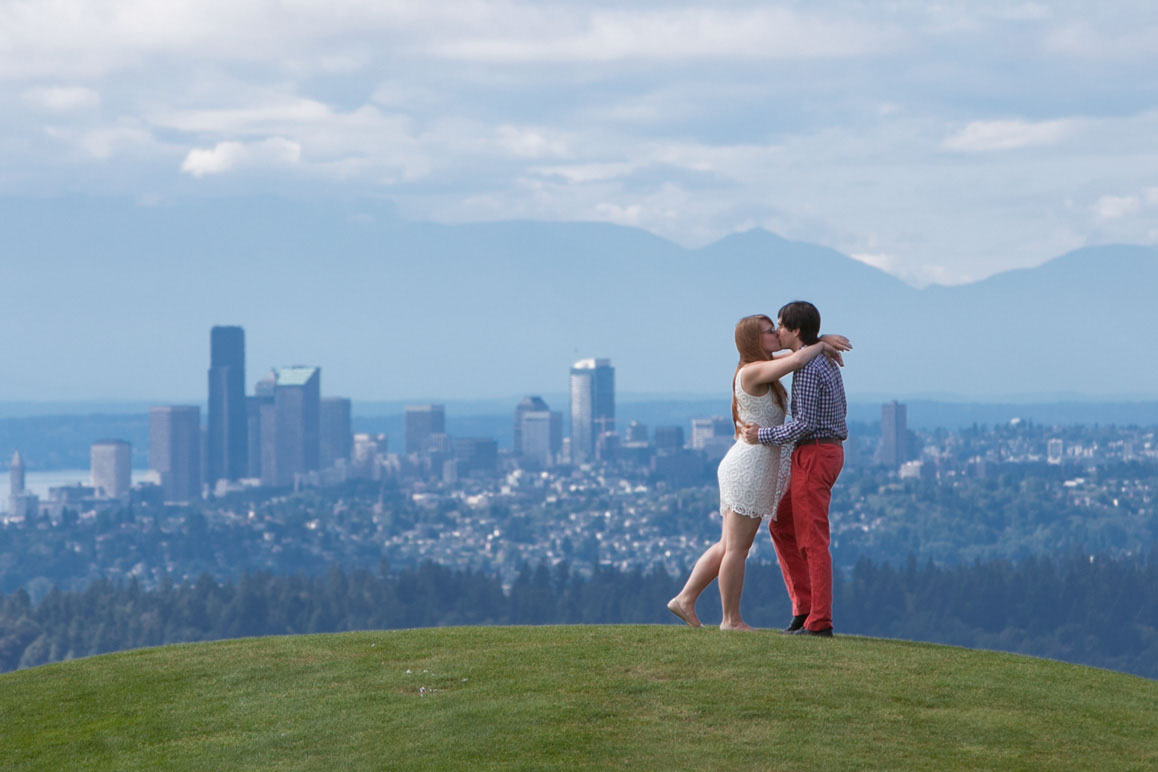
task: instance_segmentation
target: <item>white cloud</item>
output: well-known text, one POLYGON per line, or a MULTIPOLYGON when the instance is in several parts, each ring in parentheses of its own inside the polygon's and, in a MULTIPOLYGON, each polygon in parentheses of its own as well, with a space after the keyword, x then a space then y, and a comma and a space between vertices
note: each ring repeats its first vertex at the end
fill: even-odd
POLYGON ((181 171, 196 178, 233 171, 240 167, 259 167, 280 166, 297 164, 301 156, 301 146, 297 143, 281 137, 274 137, 259 142, 245 143, 234 141, 219 142, 211 149, 193 149, 188 153, 181 166, 181 171))
POLYGON ((881 24, 870 18, 855 19, 845 15, 810 14, 787 8, 723 8, 707 6, 659 10, 599 10, 580 15, 570 14, 530 15, 530 23, 520 23, 517 18, 476 35, 434 43, 433 51, 452 58, 496 62, 605 62, 634 60, 771 59, 849 58, 895 50, 903 45, 905 37, 897 28, 881 24))
POLYGON ((152 134, 146 129, 132 121, 127 121, 116 124, 85 129, 78 129, 70 127, 49 126, 45 128, 45 133, 50 137, 76 149, 86 158, 99 161, 106 161, 116 156, 126 154, 139 154, 142 150, 155 144, 152 134))
POLYGON ((548 132, 534 128, 526 128, 507 125, 499 127, 498 133, 500 142, 507 152, 516 157, 534 159, 549 157, 564 158, 570 154, 565 140, 558 136, 553 136, 548 132))
POLYGON ((977 121, 970 123, 957 133, 944 140, 943 145, 946 149, 968 153, 997 151, 1053 144, 1066 137, 1075 127, 1075 122, 1071 119, 1031 122, 1020 120, 977 121))
POLYGON ((1158 25, 1152 23, 1127 21, 1118 25, 1108 24, 1099 29, 1085 19, 1060 25, 1048 32, 1043 42, 1043 49, 1051 54, 1093 60, 1126 60, 1142 58, 1151 59, 1158 54, 1158 25))
POLYGON ((101 100, 100 94, 91 88, 79 86, 47 86, 28 89, 24 93, 24 99, 28 102, 50 110, 63 112, 90 109, 100 106, 101 100))
POLYGON ((1102 221, 1106 221, 1121 218, 1138 212, 1142 206, 1139 197, 1132 195, 1122 196, 1104 195, 1095 202, 1093 209, 1096 217, 1102 221))

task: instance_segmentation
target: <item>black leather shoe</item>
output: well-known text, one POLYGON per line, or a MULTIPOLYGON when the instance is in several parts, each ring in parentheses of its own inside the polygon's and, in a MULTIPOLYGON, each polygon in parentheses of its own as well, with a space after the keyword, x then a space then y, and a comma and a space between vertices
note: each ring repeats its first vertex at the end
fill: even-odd
POLYGON ((784 629, 784 633, 794 633, 802 628, 808 616, 807 614, 803 614, 794 616, 789 626, 784 629))
POLYGON ((797 635, 820 637, 833 637, 833 628, 831 627, 815 631, 803 627, 790 634, 797 635))

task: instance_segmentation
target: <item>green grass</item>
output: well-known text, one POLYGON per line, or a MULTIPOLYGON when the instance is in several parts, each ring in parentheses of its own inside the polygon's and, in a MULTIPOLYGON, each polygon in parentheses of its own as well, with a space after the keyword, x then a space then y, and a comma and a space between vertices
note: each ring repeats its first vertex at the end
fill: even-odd
POLYGON ((0 675, 0 769, 11 770, 340 770, 474 769, 981 770, 1158 770, 1158 681, 1043 660, 956 648, 852 637, 824 640, 659 626, 454 628, 239 640, 127 652, 0 675))

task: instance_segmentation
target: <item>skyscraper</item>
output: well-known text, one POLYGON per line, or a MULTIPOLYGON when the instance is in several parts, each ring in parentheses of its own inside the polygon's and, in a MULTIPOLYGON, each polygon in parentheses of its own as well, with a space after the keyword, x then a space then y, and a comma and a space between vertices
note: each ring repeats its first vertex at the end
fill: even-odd
POLYGON ((405 408, 405 450, 406 454, 424 452, 427 448, 428 439, 433 435, 445 434, 445 406, 432 404, 431 405, 409 406, 405 408))
POLYGON ((596 441, 601 433, 615 431, 614 369, 607 358, 579 360, 571 368, 570 390, 571 394, 571 458, 574 463, 581 463, 594 457, 596 441))
POLYGON ((127 441, 116 439, 94 441, 90 446, 91 480, 97 497, 108 499, 127 499, 130 493, 131 483, 131 446, 127 441))
POLYGON ((201 441, 200 410, 199 406, 158 406, 149 409, 150 467, 159 474, 161 487, 166 501, 181 502, 199 499, 201 495, 201 441))
POLYGON ((285 486, 294 484, 295 475, 318 469, 320 460, 320 367, 294 366, 277 370, 273 403, 262 408, 262 481, 264 485, 285 486))
POLYGON ((214 326, 211 330, 211 362, 208 374, 209 397, 208 416, 207 481, 212 488, 218 479, 236 480, 248 475, 248 421, 245 390, 245 354, 244 331, 241 326, 214 326))
POLYGON ((320 465, 322 469, 329 469, 340 459, 349 462, 351 455, 352 442, 351 421, 351 400, 343 397, 330 397, 321 399, 320 440, 320 465))
POLYGON ((39 500, 37 496, 26 491, 25 482, 25 465, 19 452, 15 451, 11 460, 9 473, 10 477, 10 494, 7 519, 14 521, 27 520, 36 516, 39 511, 39 500))
POLYGON ((881 438, 877 456, 878 463, 891 467, 898 467, 910 458, 907 424, 907 410, 906 405, 893 401, 882 405, 881 438))
POLYGON ((9 472, 10 478, 10 496, 14 498, 18 496, 24 495, 26 474, 25 466, 19 451, 15 451, 11 459, 9 472))
POLYGON ((559 458, 562 444, 562 417, 560 412, 549 410, 545 402, 537 397, 529 397, 520 404, 520 408, 541 408, 539 409, 516 409, 515 436, 518 443, 516 452, 524 464, 537 467, 547 466, 553 463, 559 458))

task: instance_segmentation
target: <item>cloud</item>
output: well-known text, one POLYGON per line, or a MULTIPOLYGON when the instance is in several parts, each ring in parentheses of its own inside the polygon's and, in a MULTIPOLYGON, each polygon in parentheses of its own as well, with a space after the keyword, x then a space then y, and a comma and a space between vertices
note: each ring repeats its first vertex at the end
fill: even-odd
POLYGON ((498 133, 500 143, 511 155, 521 158, 533 159, 548 158, 565 158, 570 154, 565 140, 558 136, 551 136, 549 132, 533 128, 524 128, 507 125, 499 127, 498 133))
POLYGON ((1098 220, 1105 221, 1121 218, 1138 212, 1141 207, 1141 201, 1138 196, 1130 195, 1124 196, 1104 195, 1097 200, 1093 206, 1094 213, 1098 220))
POLYGON ((1047 33, 1042 44, 1044 51, 1055 55, 1093 60, 1110 60, 1151 59, 1158 53, 1158 25, 1149 20, 1115 25, 1111 23, 1099 28, 1084 19, 1059 25, 1047 33))
POLYGON ((24 99, 28 102, 50 110, 63 112, 88 109, 98 107, 101 102, 100 94, 91 88, 79 86, 49 86, 27 89, 23 95, 24 99))
POLYGON ((150 149, 156 145, 153 135, 145 128, 132 121, 123 121, 116 124, 85 129, 79 129, 70 127, 50 126, 44 129, 46 135, 80 151, 83 157, 99 161, 106 161, 116 156, 131 154, 140 154, 145 150, 150 149))
POLYGON ((297 143, 281 137, 275 137, 255 143, 245 143, 233 141, 219 142, 211 149, 192 149, 182 163, 181 171, 196 178, 233 171, 240 167, 264 167, 281 166, 297 164, 301 156, 301 146, 297 143))
POLYGON ((828 16, 785 8, 722 8, 708 5, 658 10, 598 10, 585 13, 518 14, 507 23, 458 38, 434 42, 431 50, 438 55, 456 59, 490 62, 606 62, 640 60, 756 59, 761 60, 833 58, 841 59, 882 53, 902 47, 906 37, 898 28, 881 24, 870 18, 855 19, 845 15, 828 16))
POLYGON ((1074 121, 1070 119, 1033 122, 1016 120, 977 121, 970 123, 960 131, 944 140, 941 146, 950 150, 969 153, 998 151, 1053 144, 1067 136, 1074 128, 1074 121))

